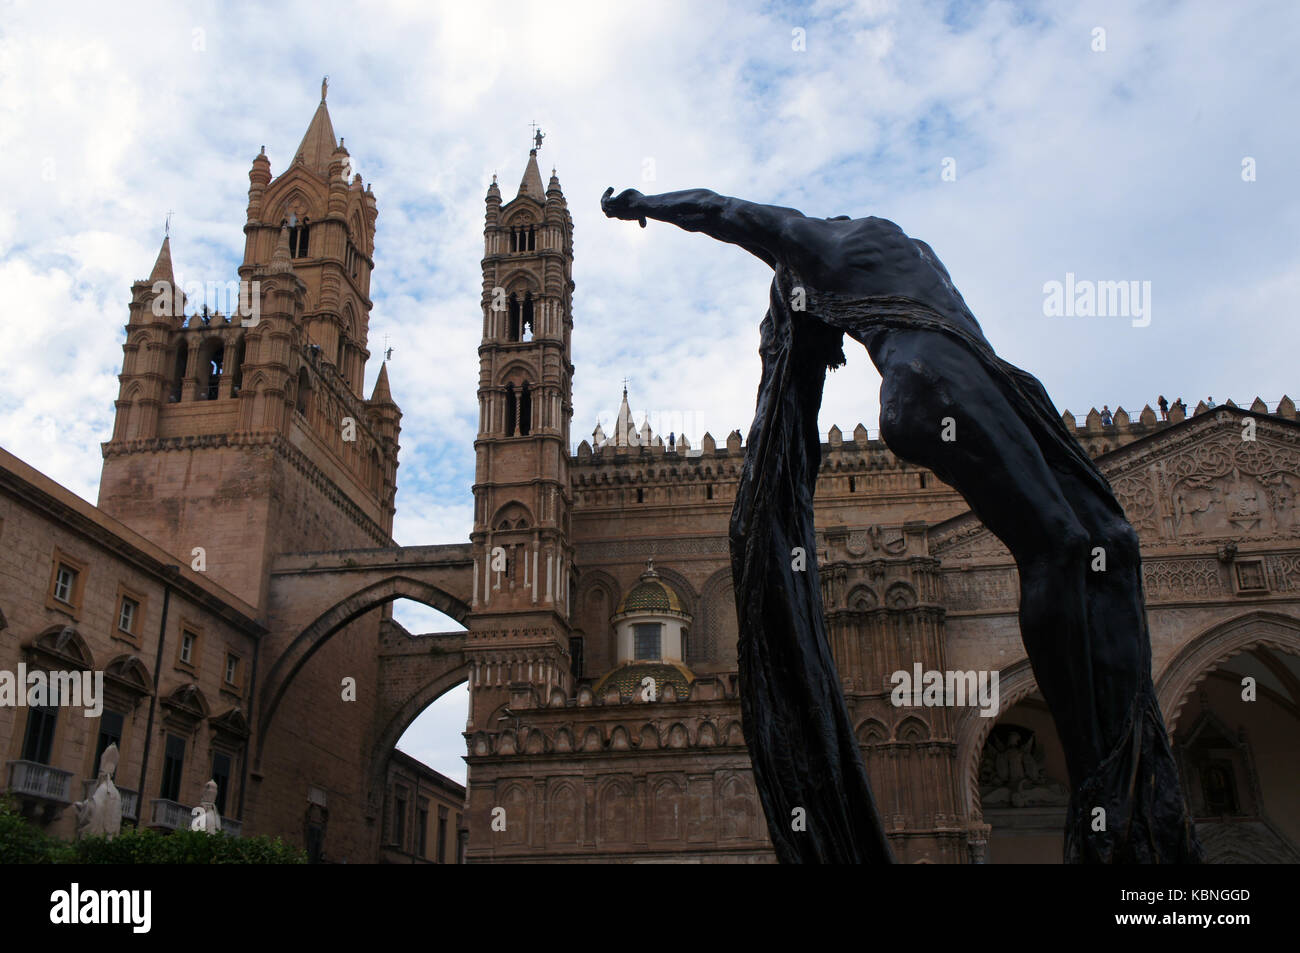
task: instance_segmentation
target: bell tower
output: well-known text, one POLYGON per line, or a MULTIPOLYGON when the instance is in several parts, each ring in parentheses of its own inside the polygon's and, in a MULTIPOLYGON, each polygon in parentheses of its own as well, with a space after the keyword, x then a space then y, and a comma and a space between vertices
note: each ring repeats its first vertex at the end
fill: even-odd
POLYGON ((555 171, 544 188, 538 165, 539 134, 516 196, 504 205, 495 177, 487 192, 482 303, 483 318, 478 395, 480 412, 476 451, 473 594, 471 619, 470 727, 485 725, 515 692, 535 691, 544 702, 555 687, 568 691, 571 682, 569 648, 571 593, 574 587, 573 549, 569 539, 571 498, 568 469, 572 407, 572 220, 555 171))
POLYGON ((377 205, 373 194, 351 170, 348 151, 334 135, 322 83, 321 100, 290 164, 274 178, 265 149, 252 160, 243 257, 236 281, 205 274, 182 276, 175 270, 171 237, 165 239, 149 278, 133 284, 113 435, 105 445, 98 506, 258 609, 266 605, 270 563, 278 553, 391 546, 400 417, 384 367, 369 401, 363 395, 377 205))

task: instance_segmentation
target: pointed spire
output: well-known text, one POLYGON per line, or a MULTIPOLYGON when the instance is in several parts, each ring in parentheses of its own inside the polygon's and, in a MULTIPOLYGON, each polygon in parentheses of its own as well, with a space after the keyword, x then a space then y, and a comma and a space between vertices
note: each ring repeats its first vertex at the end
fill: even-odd
POLYGON ((324 82, 322 88, 322 99, 295 154, 295 162, 300 156, 309 169, 323 175, 327 174, 330 162, 338 143, 336 139, 324 97, 326 91, 324 82))
POLYGON ((539 202, 545 202, 545 193, 536 157, 536 148, 530 151, 529 160, 523 177, 520 184, 519 195, 528 195, 539 202))
POLYGON ((161 281, 174 282, 172 261, 170 252, 169 235, 163 241, 154 266, 149 278, 150 282, 161 281))
POLYGON ((381 364, 381 368, 371 397, 369 402, 376 403, 385 403, 390 404, 394 403, 392 397, 389 385, 389 380, 387 372, 387 360, 381 364))
POLYGON ((636 428, 631 416, 627 393, 626 384, 625 384, 614 433, 613 441, 616 446, 630 446, 636 444, 636 428))

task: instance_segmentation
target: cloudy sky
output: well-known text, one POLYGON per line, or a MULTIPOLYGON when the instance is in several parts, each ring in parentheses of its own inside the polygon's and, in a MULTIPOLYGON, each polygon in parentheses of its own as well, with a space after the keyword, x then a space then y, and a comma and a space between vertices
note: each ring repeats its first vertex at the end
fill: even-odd
MULTIPOLYGON (((602 218, 597 201, 606 185, 652 192, 701 187, 819 215, 883 215, 934 247, 1000 355, 1038 375, 1062 411, 1121 406, 1135 413, 1162 393, 1189 401, 1297 398, 1300 201, 1297 197, 1300 8, 1294 3, 718 3, 306 3, 0 3, 0 284, 8 303, 1 311, 0 445, 93 502, 110 425, 131 281, 148 275, 170 210, 175 267, 186 278, 229 281, 242 254, 249 163, 264 144, 275 175, 291 160, 329 74, 331 119, 379 204, 367 390, 373 385, 385 339, 393 347, 392 392, 404 411, 396 536, 400 544, 464 541, 470 529, 484 193, 494 171, 511 198, 526 162, 531 120, 544 129, 543 175, 556 168, 575 220, 575 442, 614 416, 625 376, 637 418, 686 421, 690 440, 748 428, 758 374, 757 333, 771 272, 740 250, 654 222, 648 230, 602 218), (1049 316, 1044 285, 1074 280, 1150 282, 1149 323, 1143 316, 1049 316)), ((830 376, 820 425, 876 429, 878 377, 861 349, 849 349, 849 365, 830 376)), ((456 690, 415 723, 402 747, 460 778, 465 693, 456 690)), ((402 604, 398 616, 420 632, 446 626, 434 612, 402 604)))

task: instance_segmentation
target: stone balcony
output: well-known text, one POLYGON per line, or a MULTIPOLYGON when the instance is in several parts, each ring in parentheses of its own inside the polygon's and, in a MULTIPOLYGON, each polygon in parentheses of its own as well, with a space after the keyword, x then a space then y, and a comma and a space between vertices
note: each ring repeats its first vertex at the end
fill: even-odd
POLYGON ((37 818, 41 824, 48 824, 57 819, 65 808, 72 803, 72 790, 73 774, 41 763, 23 760, 10 760, 8 764, 8 779, 7 790, 18 799, 22 813, 28 817, 37 818))
POLYGON ((9 772, 8 791, 21 797, 45 801, 61 805, 71 804, 72 773, 36 762, 21 760, 8 761, 9 772))
POLYGON ((180 830, 188 828, 191 820, 191 811, 189 807, 168 799, 158 798, 151 801, 149 827, 164 830, 180 830))
MULTIPOLYGON (((119 787, 117 789, 122 799, 122 818, 134 821, 138 820, 139 795, 136 791, 119 787)), ((82 799, 89 799, 93 792, 97 783, 97 779, 84 779, 82 783, 82 799)))
POLYGON ((236 819, 223 817, 221 823, 223 832, 230 837, 238 837, 242 836, 242 822, 236 819))

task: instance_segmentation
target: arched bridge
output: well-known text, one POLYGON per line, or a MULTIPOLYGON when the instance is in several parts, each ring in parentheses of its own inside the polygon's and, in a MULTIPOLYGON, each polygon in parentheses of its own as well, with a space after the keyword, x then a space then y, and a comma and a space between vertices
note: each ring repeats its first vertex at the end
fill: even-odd
MULTIPOLYGON (((276 709, 295 675, 311 657, 337 630, 374 608, 401 598, 424 603, 464 625, 469 614, 472 583, 472 552, 470 543, 349 550, 280 556, 273 565, 268 603, 268 637, 261 656, 270 665, 257 688, 257 760, 261 755, 276 709), (303 619, 313 620, 303 627, 303 619)), ((431 690, 443 690, 448 679, 463 678, 460 646, 448 645, 440 668, 448 670, 429 673, 433 683, 416 694, 423 696, 431 690)), ((385 713, 399 721, 403 712, 385 713)))

